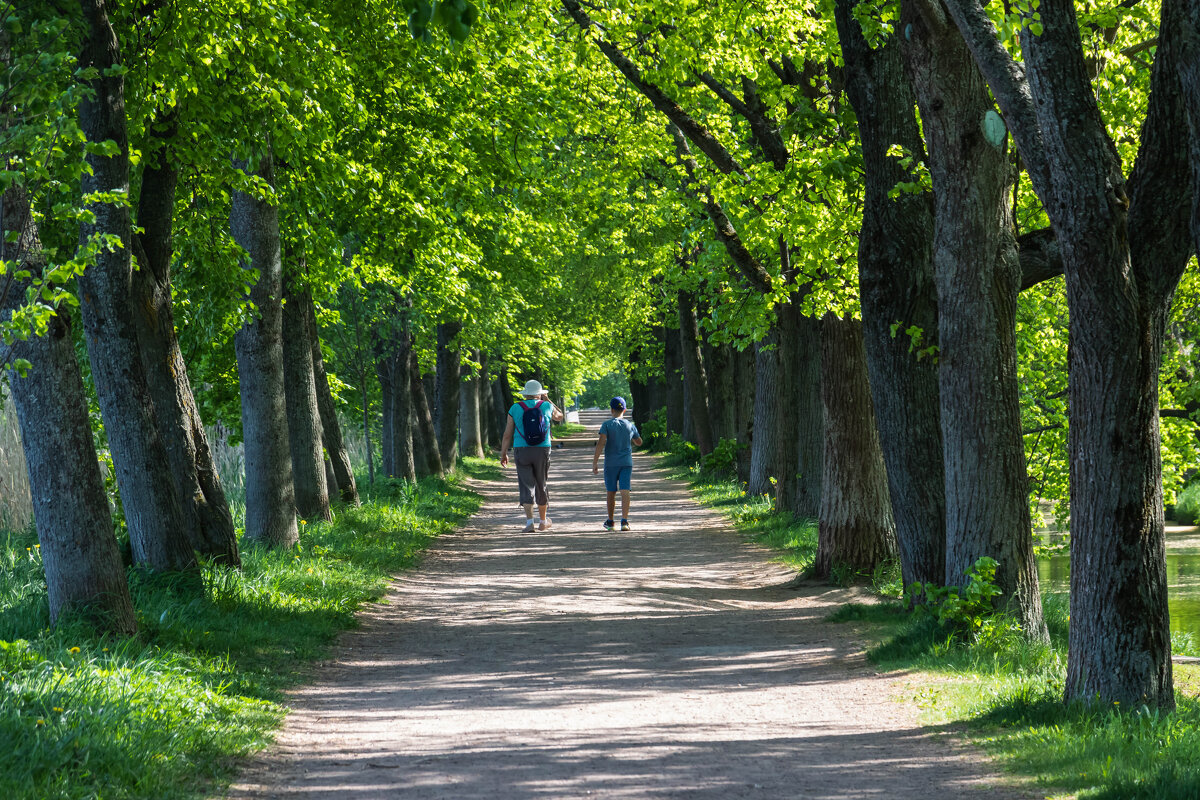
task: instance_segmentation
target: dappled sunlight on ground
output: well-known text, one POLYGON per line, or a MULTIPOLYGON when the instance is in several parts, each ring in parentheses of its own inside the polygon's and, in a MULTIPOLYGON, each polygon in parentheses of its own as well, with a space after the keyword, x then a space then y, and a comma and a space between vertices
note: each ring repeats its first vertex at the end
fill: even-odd
POLYGON ((400 577, 385 606, 372 608, 316 684, 293 694, 295 710, 274 751, 253 765, 232 798, 455 798, 871 798, 1019 795, 995 788, 986 763, 954 739, 918 727, 913 709, 892 699, 895 677, 877 676, 844 628, 823 619, 851 596, 847 590, 790 583, 796 575, 726 530, 718 517, 692 502, 681 484, 666 479, 648 455, 636 457, 632 532, 603 532, 603 483, 591 473, 591 448, 575 447, 553 451, 550 531, 523 534, 512 472, 500 483, 478 485, 488 502, 467 528, 440 541, 419 571, 400 577))

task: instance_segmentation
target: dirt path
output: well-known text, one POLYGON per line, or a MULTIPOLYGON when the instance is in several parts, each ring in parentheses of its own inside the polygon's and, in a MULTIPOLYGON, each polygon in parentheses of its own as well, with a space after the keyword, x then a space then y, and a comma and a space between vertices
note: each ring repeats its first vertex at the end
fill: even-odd
POLYGON ((722 528, 720 518, 694 504, 683 486, 654 471, 650 457, 637 456, 632 533, 603 533, 603 486, 590 473, 590 449, 568 448, 553 453, 550 532, 521 534, 514 479, 480 486, 488 501, 467 528, 439 542, 419 570, 397 580, 386 604, 368 609, 361 628, 345 636, 334 661, 321 670, 318 682, 292 694, 292 712, 275 748, 251 764, 229 798, 516 800, 520 798, 855 798, 1018 797, 1012 790, 996 788, 995 777, 976 752, 918 727, 913 708, 893 700, 896 679, 876 675, 844 628, 821 620, 847 596, 841 590, 777 588, 795 576, 722 528))

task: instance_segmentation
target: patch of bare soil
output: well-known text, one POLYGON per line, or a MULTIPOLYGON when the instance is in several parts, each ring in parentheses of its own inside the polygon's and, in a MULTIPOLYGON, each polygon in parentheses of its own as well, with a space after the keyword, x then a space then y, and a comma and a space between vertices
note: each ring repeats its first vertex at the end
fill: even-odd
POLYGON ((900 678, 875 673, 849 629, 823 620, 850 596, 843 590, 817 586, 785 587, 795 575, 727 530, 719 517, 695 504, 684 486, 665 477, 650 457, 636 456, 632 533, 603 532, 603 483, 591 474, 591 448, 554 450, 551 468, 551 531, 522 535, 514 478, 480 486, 488 501, 466 528, 439 541, 419 570, 399 577, 385 604, 369 608, 312 685, 293 692, 291 713, 275 747, 251 763, 228 798, 515 800, 519 798, 916 798, 1025 796, 1001 784, 985 759, 951 734, 920 727, 913 707, 896 699, 900 678))

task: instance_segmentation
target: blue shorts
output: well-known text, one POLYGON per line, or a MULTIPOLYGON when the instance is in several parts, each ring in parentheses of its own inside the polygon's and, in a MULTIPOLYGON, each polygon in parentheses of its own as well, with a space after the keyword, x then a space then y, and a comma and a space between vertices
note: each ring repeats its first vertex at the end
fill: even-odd
POLYGON ((606 464, 604 468, 604 479, 606 490, 610 492, 615 492, 619 489, 624 490, 629 490, 632 470, 632 466, 628 465, 610 465, 606 464))

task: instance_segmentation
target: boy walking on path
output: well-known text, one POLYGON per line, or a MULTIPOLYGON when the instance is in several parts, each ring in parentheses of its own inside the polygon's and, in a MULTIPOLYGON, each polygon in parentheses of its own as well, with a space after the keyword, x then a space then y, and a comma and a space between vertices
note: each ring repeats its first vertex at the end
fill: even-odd
POLYGON ((526 521, 524 532, 533 532, 535 526, 532 510, 535 499, 539 512, 539 530, 546 531, 553 524, 547 516, 548 504, 547 483, 551 449, 550 420, 559 421, 564 417, 561 412, 549 399, 539 381, 529 380, 522 391, 523 399, 510 407, 501 445, 501 465, 507 467, 509 446, 513 445, 519 485, 519 503, 525 511, 526 521))
POLYGON ((608 516, 603 526, 605 530, 612 530, 614 526, 615 494, 620 489, 622 502, 621 531, 629 531, 630 484, 633 463, 631 446, 643 444, 639 433, 633 422, 624 418, 626 403, 622 397, 614 397, 610 402, 611 418, 601 425, 594 453, 593 474, 597 474, 600 454, 603 450, 605 456, 604 477, 607 494, 607 508, 608 516))

